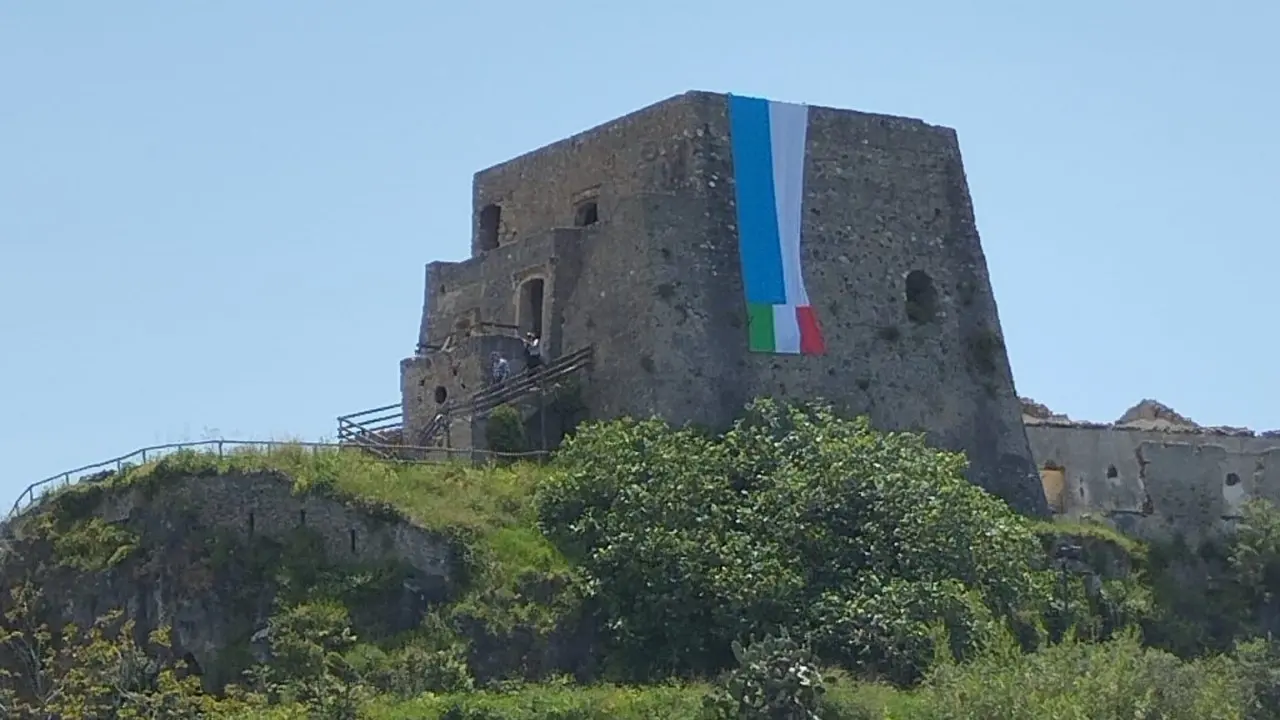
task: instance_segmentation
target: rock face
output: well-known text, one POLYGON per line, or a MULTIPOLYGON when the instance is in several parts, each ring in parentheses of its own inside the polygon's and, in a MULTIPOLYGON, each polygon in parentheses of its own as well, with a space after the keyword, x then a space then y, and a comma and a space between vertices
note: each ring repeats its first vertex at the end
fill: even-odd
POLYGON ((416 627, 429 606, 454 596, 460 574, 457 553, 449 540, 416 526, 315 494, 294 495, 291 479, 277 472, 185 478, 146 488, 79 487, 12 523, 11 550, 0 559, 0 599, 13 584, 26 581, 40 587, 51 605, 44 620, 53 628, 72 622, 85 627, 110 609, 122 609, 144 633, 162 624, 171 626, 175 651, 196 660, 210 687, 230 681, 248 659, 265 652, 263 632, 284 577, 336 568, 383 568, 387 583, 371 590, 352 621, 367 633, 395 633, 416 627))

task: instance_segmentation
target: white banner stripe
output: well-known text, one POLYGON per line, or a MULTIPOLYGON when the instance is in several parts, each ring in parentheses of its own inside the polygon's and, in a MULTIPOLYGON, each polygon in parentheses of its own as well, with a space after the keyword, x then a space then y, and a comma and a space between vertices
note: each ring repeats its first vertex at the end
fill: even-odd
MULTIPOLYGON (((808 114, 809 106, 796 104, 769 102, 769 122, 775 198, 786 301, 790 307, 809 304, 801 270, 800 251, 801 228, 803 220, 804 179, 808 114)), ((794 312, 790 322, 795 323, 794 312)))
POLYGON ((791 305, 774 305, 773 310, 775 345, 776 352, 786 354, 799 354, 801 350, 801 333, 795 306, 791 305))

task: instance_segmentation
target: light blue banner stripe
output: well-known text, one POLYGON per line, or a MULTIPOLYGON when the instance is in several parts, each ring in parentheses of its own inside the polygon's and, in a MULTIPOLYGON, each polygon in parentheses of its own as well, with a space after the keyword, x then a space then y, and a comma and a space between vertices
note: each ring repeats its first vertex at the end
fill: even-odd
POLYGON ((731 147, 735 176, 739 239, 743 282, 747 302, 754 304, 786 304, 786 293, 777 214, 768 100, 730 95, 729 100, 731 147))

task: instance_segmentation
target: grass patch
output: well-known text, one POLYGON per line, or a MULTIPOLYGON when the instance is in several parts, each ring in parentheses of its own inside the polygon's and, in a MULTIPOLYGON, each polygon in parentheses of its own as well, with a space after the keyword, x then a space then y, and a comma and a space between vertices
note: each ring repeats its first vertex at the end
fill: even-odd
POLYGON ((85 518, 107 490, 140 489, 150 497, 167 483, 190 481, 231 473, 280 472, 292 479, 295 493, 324 495, 389 522, 406 521, 453 538, 465 539, 491 577, 490 582, 506 582, 529 571, 550 572, 568 569, 567 560, 537 530, 533 494, 544 468, 534 463, 476 466, 464 461, 444 463, 397 463, 383 461, 355 449, 311 448, 299 444, 266 447, 242 446, 226 452, 182 450, 99 481, 69 486, 48 497, 61 520, 85 518))
MULTIPOLYGON (((708 683, 674 683, 644 686, 631 686, 604 684, 585 686, 553 681, 549 683, 522 685, 506 691, 484 691, 431 695, 405 700, 384 696, 374 700, 363 708, 364 716, 372 720, 450 720, 454 718, 493 720, 542 720, 550 717, 580 720, 704 720, 703 698, 712 690, 708 683)), ((883 718, 928 718, 916 695, 885 686, 861 683, 838 674, 829 678, 822 717, 826 720, 869 720, 883 718)))
POLYGON ((528 686, 513 692, 481 692, 432 696, 428 695, 408 701, 376 701, 366 708, 367 716, 373 720, 405 720, 459 718, 493 718, 501 720, 529 720, 553 718, 637 720, 655 718, 672 720, 700 718, 702 697, 708 688, 697 685, 674 685, 650 687, 593 686, 586 687, 552 684, 528 686))
POLYGON ((1135 560, 1146 560, 1148 549, 1144 543, 1124 535, 1104 523, 1081 520, 1053 519, 1055 520, 1032 520, 1032 530, 1043 539, 1057 537, 1075 537, 1114 546, 1135 560))

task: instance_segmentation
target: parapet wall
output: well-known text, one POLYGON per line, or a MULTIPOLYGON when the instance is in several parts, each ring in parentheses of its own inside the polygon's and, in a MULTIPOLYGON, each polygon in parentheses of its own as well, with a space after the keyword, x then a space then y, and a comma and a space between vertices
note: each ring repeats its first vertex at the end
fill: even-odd
POLYGON ((1115 423, 1078 422, 1048 412, 1046 408, 1024 401, 1024 420, 1033 456, 1040 471, 1047 501, 1055 514, 1070 517, 1091 516, 1108 521, 1124 533, 1148 539, 1180 534, 1192 540, 1227 528, 1239 517, 1241 505, 1249 499, 1264 498, 1280 504, 1280 432, 1256 433, 1244 428, 1202 427, 1154 401, 1143 401, 1115 423))

